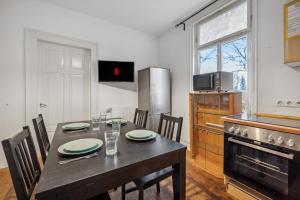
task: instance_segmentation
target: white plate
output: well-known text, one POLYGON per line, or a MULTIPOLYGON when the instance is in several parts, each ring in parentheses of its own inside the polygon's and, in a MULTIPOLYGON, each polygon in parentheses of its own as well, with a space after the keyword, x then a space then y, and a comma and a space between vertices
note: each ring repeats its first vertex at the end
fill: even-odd
MULTIPOLYGON (((125 134, 125 135, 127 139, 135 141, 145 141, 154 139, 156 136, 158 134, 152 131, 148 131, 151 132, 151 136, 150 136, 143 138, 135 138, 129 135, 132 135, 129 133, 133 131, 131 131, 125 134)), ((142 131, 140 130, 134 130, 137 131, 142 131)))
POLYGON ((88 138, 84 139, 78 139, 81 140, 86 140, 91 142, 89 143, 94 145, 94 149, 93 147, 92 149, 93 146, 92 146, 84 151, 80 151, 78 150, 82 147, 78 147, 82 145, 84 145, 82 144, 86 142, 84 142, 76 140, 70 142, 62 145, 58 148, 58 152, 64 155, 79 155, 88 153, 94 151, 98 149, 103 145, 103 141, 99 139, 93 138, 88 138), (66 149, 73 151, 72 150, 74 151, 74 152, 66 151, 66 149), (70 145, 71 142, 71 148, 70 146, 66 148, 66 146, 70 145), (74 144, 76 146, 73 146, 74 144), (77 152, 75 152, 76 151, 77 148, 77 152), (76 145, 80 145, 78 146, 76 145), (72 144, 73 142, 73 145, 72 144))
POLYGON ((134 130, 127 133, 129 137, 130 136, 131 138, 140 139, 144 139, 149 137, 153 135, 152 134, 155 132, 147 130, 142 130, 142 129, 140 130, 134 130))
POLYGON ((88 123, 72 123, 68 124, 64 125, 63 124, 62 129, 67 130, 77 130, 86 128, 90 127, 90 124, 88 123))
POLYGON ((95 148, 98 144, 98 140, 95 140, 95 138, 85 138, 87 139, 82 139, 74 140, 65 144, 64 145, 64 149, 70 152, 77 152, 86 151, 92 148, 95 148))
POLYGON ((111 120, 107 120, 106 123, 110 125, 112 125, 112 122, 115 121, 120 121, 122 125, 123 124, 126 124, 127 122, 127 120, 123 119, 109 119, 111 120))

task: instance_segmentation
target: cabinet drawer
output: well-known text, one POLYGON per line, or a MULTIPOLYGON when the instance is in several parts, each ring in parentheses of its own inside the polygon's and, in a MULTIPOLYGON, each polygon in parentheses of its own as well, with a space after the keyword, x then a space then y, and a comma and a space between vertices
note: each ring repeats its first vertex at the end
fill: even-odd
POLYGON ((224 120, 222 119, 223 115, 208 114, 204 114, 203 118, 204 122, 203 122, 205 126, 208 126, 213 128, 222 129, 223 131, 224 125, 224 120))
POLYGON ((207 126, 214 128, 223 129, 224 125, 224 120, 222 119, 223 115, 212 114, 202 113, 200 111, 197 115, 196 125, 207 126))

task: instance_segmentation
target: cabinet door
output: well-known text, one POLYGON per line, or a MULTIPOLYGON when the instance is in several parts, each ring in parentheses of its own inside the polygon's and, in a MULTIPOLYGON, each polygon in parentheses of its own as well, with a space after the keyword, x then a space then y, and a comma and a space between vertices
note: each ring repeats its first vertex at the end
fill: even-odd
POLYGON ((204 105, 205 103, 205 108, 208 110, 219 110, 220 108, 220 95, 218 94, 211 94, 209 95, 205 95, 205 100, 204 105))
POLYGON ((204 170, 206 167, 206 153, 205 149, 197 147, 195 149, 196 154, 195 152, 196 157, 195 155, 195 160, 199 167, 203 168, 204 170))
POLYGON ((197 115, 196 125, 205 126, 205 122, 204 117, 205 114, 200 112, 198 112, 197 115))
POLYGON ((202 128, 197 128, 196 130, 195 128, 196 135, 195 139, 195 143, 197 147, 205 149, 206 139, 206 133, 204 129, 202 128))
POLYGON ((213 153, 220 155, 223 155, 224 153, 224 137, 223 132, 217 131, 215 131, 207 130, 206 139, 206 150, 213 153))
POLYGON ((197 110, 199 113, 199 110, 206 109, 205 102, 205 96, 203 95, 196 95, 196 98, 195 99, 197 103, 197 110))
POLYGON ((206 161, 205 164, 206 170, 210 173, 214 175, 219 178, 223 178, 223 165, 224 161, 223 160, 223 156, 212 153, 213 152, 206 151, 205 154, 206 161))
POLYGON ((221 95, 220 96, 220 112, 225 113, 229 113, 231 110, 230 101, 231 95, 229 94, 223 94, 221 95))

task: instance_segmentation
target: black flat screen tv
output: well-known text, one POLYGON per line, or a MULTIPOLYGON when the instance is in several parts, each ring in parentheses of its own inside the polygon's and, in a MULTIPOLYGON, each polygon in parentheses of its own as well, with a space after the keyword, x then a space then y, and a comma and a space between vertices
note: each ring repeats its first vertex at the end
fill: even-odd
POLYGON ((99 82, 134 82, 134 62, 127 62, 113 61, 109 61, 99 60, 98 63, 98 72, 99 82))

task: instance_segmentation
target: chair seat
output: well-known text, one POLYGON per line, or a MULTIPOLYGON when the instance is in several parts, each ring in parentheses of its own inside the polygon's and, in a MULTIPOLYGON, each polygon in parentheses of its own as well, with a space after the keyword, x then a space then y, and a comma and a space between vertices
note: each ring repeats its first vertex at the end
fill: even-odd
POLYGON ((140 187, 147 188, 166 178, 167 178, 172 175, 173 171, 173 169, 172 167, 168 167, 159 171, 152 173, 134 181, 134 182, 138 188, 140 187))

